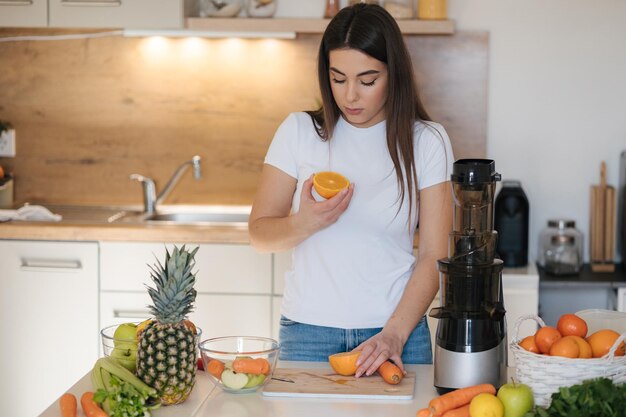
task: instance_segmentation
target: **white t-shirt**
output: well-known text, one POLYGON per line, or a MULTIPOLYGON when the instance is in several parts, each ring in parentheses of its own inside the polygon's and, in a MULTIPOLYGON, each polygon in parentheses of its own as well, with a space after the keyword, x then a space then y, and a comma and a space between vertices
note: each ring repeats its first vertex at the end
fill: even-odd
MULTIPOLYGON (((303 182, 317 171, 336 171, 345 176, 355 185, 352 199, 348 208, 334 224, 313 234, 294 248, 292 267, 285 275, 285 288, 281 313, 292 320, 309 324, 349 329, 382 327, 395 309, 414 267, 413 235, 418 219, 417 206, 415 200, 410 229, 407 224, 409 208, 407 192, 399 212, 399 188, 393 164, 386 143, 386 125, 384 121, 368 128, 356 128, 341 118, 337 124, 331 140, 323 142, 317 135, 311 117, 303 112, 290 114, 277 130, 264 161, 298 180, 292 204, 292 212, 298 212, 303 182)), ((442 126, 432 122, 424 123, 418 122, 414 130, 416 171, 420 190, 449 179, 454 159, 448 136, 442 126)))

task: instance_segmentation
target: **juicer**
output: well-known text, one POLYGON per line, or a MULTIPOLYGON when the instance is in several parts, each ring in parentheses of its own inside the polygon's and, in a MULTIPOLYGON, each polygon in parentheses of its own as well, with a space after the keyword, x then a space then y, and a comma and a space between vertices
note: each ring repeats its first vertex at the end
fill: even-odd
POLYGON ((507 343, 506 326, 501 277, 503 261, 495 258, 497 239, 497 233, 494 229, 493 205, 496 182, 502 178, 495 170, 495 161, 487 159, 461 159, 454 163, 451 178, 454 203, 453 220, 453 229, 448 238, 448 257, 438 260, 440 276, 440 307, 431 309, 430 316, 438 319, 434 353, 434 386, 440 394, 459 388, 490 382, 497 388, 506 381, 507 343))

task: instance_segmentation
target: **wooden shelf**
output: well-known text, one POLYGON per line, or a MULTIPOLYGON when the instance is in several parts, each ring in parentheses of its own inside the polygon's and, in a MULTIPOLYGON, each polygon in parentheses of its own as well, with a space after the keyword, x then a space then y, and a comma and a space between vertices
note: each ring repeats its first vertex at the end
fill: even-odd
MULTIPOLYGON (((315 33, 323 33, 330 19, 288 18, 206 18, 192 17, 186 19, 186 28, 190 30, 225 32, 276 32, 315 33)), ((428 20, 408 19, 397 21, 403 34, 412 35, 452 35, 455 31, 454 20, 428 20)))

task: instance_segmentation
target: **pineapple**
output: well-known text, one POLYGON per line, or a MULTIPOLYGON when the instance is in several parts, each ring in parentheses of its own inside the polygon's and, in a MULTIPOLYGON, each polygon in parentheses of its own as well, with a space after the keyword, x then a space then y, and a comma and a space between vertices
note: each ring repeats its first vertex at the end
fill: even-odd
POLYGON ((186 317, 192 310, 196 295, 195 284, 195 274, 192 270, 195 265, 194 257, 198 249, 188 252, 184 245, 180 249, 175 246, 172 253, 166 250, 165 265, 161 264, 158 259, 154 267, 150 267, 154 288, 148 287, 148 292, 154 305, 149 306, 154 318, 145 325, 138 335, 139 339, 137 357, 137 376, 147 384, 156 389, 163 405, 177 404, 186 400, 194 386, 196 373, 196 328, 186 317))

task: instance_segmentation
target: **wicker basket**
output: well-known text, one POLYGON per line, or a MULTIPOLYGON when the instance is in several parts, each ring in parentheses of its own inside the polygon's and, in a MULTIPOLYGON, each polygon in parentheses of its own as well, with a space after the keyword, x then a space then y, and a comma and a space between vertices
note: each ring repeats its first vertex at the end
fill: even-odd
POLYGON ((527 315, 519 318, 516 322, 514 329, 514 338, 510 345, 511 350, 515 358, 516 364, 516 381, 530 386, 533 391, 536 405, 546 407, 550 405, 552 393, 558 392, 559 388, 578 384, 585 380, 602 377, 606 377, 617 383, 626 383, 626 356, 615 356, 614 354, 621 341, 626 340, 626 332, 620 336, 607 354, 601 358, 575 359, 544 355, 529 352, 519 346, 518 334, 521 323, 531 319, 536 321, 542 328, 546 325, 541 318, 535 315, 527 315))

